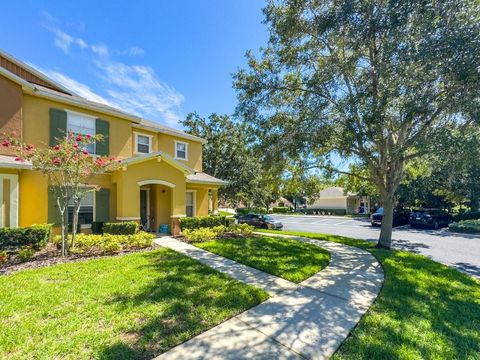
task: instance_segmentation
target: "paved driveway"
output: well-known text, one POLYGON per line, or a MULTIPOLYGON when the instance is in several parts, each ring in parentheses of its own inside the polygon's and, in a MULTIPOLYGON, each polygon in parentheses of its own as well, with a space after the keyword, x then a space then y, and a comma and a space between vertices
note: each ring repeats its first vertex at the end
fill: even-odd
MULTIPOLYGON (((435 230, 412 229, 409 225, 393 229, 393 247, 426 255, 434 260, 456 268, 480 279, 480 236, 474 235, 452 233, 445 229, 435 230)), ((362 218, 347 219, 349 218, 315 216, 287 216, 273 215, 284 224, 284 230, 299 231, 332 234, 373 241, 378 240, 380 229, 371 227, 368 219, 362 218)))

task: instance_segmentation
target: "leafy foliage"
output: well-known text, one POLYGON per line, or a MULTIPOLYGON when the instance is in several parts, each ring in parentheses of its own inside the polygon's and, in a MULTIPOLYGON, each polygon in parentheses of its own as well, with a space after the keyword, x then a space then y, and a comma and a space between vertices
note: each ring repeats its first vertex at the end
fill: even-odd
POLYGON ((279 181, 278 170, 268 166, 268 171, 263 164, 264 154, 257 151, 250 131, 245 125, 232 119, 226 115, 211 114, 208 118, 203 118, 195 113, 190 113, 182 123, 188 133, 205 138, 208 142, 203 147, 203 168, 207 173, 227 181, 227 184, 219 188, 219 198, 220 202, 231 207, 235 207, 241 204, 248 206, 257 205, 267 206, 279 197, 279 181))
POLYGON ((367 170, 366 176, 352 174, 363 179, 372 181, 381 197, 385 211, 379 242, 381 246, 390 247, 394 194, 405 175, 405 168, 411 160, 423 155, 451 118, 464 125, 470 121, 468 114, 478 114, 480 47, 480 14, 477 0, 458 0, 410 2, 372 1, 365 0, 341 1, 278 0, 269 2, 264 11, 270 33, 269 42, 262 50, 259 60, 248 52, 248 69, 235 73, 235 84, 240 102, 238 112, 253 128, 266 152, 275 156, 282 162, 287 158, 301 159, 306 163, 337 171, 329 154, 337 154, 340 158, 349 159, 367 170))
POLYGON ((191 230, 201 228, 209 228, 222 225, 226 225, 226 216, 205 216, 203 217, 187 217, 179 219, 180 223, 180 227, 182 231, 187 230, 191 230))
POLYGON ((33 170, 39 171, 47 177, 50 188, 54 195, 61 216, 62 234, 62 255, 66 255, 68 248, 68 206, 73 203, 72 241, 70 245, 74 248, 78 224, 78 216, 81 202, 87 193, 96 190, 87 186, 95 175, 101 174, 114 169, 118 166, 117 161, 114 157, 93 156, 87 151, 88 145, 103 141, 102 135, 98 134, 96 136, 75 134, 69 131, 63 138, 55 139, 57 144, 50 147, 37 147, 23 142, 14 134, 8 136, 4 134, 1 142, 2 146, 13 149, 17 156, 15 160, 21 162, 27 161, 31 162, 33 170))
POLYGON ((448 226, 451 231, 465 233, 480 233, 480 220, 476 219, 478 220, 465 220, 457 222, 452 223, 448 226))
POLYGON ((103 226, 103 233, 106 234, 131 235, 136 234, 139 230, 139 226, 138 222, 132 221, 124 221, 126 222, 108 223, 104 223, 103 226))
POLYGON ((33 225, 29 227, 19 228, 0 228, 0 250, 7 250, 10 252, 17 252, 25 247, 30 247, 36 250, 38 250, 45 246, 50 239, 52 226, 49 224, 44 224, 42 225, 33 225))
MULTIPOLYGON (((111 234, 106 233, 102 235, 88 234, 77 234, 77 242, 75 248, 70 249, 73 254, 94 254, 113 253, 127 250, 140 249, 151 246, 155 236, 151 234, 142 231, 127 235, 111 234)), ((54 243, 58 245, 61 243, 61 237, 57 235, 54 239, 54 243)))

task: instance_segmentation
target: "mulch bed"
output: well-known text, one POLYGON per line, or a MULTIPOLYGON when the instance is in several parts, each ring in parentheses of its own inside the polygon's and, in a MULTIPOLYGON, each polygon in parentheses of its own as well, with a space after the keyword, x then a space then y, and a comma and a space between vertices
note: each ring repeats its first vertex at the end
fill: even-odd
POLYGON ((115 253, 101 253, 79 254, 73 254, 62 257, 60 252, 54 244, 49 243, 46 247, 36 253, 32 258, 27 261, 23 262, 17 257, 11 257, 7 263, 0 265, 0 275, 8 275, 23 270, 41 268, 63 263, 84 261, 97 258, 117 256, 121 256, 129 253, 144 252, 150 251, 159 247, 154 245, 148 248, 127 250, 115 253))

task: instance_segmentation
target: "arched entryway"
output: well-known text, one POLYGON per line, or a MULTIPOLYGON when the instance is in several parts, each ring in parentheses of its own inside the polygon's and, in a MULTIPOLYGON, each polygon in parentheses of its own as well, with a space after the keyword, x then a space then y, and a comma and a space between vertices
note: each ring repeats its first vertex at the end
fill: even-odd
POLYGON ((149 179, 147 180, 138 181, 139 188, 140 204, 140 213, 141 223, 145 224, 146 223, 151 232, 159 232, 160 225, 170 225, 172 212, 172 190, 176 185, 166 181, 155 179, 149 179))

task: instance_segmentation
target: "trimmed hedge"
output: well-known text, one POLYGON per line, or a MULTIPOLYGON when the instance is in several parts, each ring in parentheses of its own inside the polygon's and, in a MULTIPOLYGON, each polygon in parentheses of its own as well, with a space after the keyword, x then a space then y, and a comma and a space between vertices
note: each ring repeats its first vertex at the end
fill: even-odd
POLYGON ((201 228, 211 228, 217 226, 223 225, 227 225, 227 221, 225 216, 205 216, 203 217, 187 217, 179 219, 180 225, 181 230, 191 230, 201 228))
POLYGON ((459 213, 454 215, 453 216, 453 221, 457 222, 465 220, 473 220, 480 219, 480 211, 473 211, 475 212, 470 211, 468 212, 459 213))
POLYGON ((131 235, 136 234, 139 230, 139 223, 134 221, 128 221, 128 222, 106 223, 103 224, 103 234, 122 235, 131 235))
POLYGON ((451 231, 463 233, 480 233, 480 220, 478 219, 476 220, 465 220, 457 222, 452 223, 448 226, 451 231))
POLYGON ((40 249, 46 245, 50 239, 52 226, 51 224, 42 224, 40 225, 33 225, 29 227, 21 228, 0 228, 0 250, 3 250, 13 252, 17 252, 25 247, 30 247, 36 250, 40 249))
POLYGON ((273 207, 272 210, 273 213, 279 213, 281 214, 290 213, 292 212, 292 208, 287 206, 280 206, 276 207, 273 207))
POLYGON ((267 214, 268 212, 269 211, 265 208, 257 207, 253 207, 251 208, 240 208, 236 209, 236 213, 240 216, 246 215, 250 213, 261 214, 267 214))

